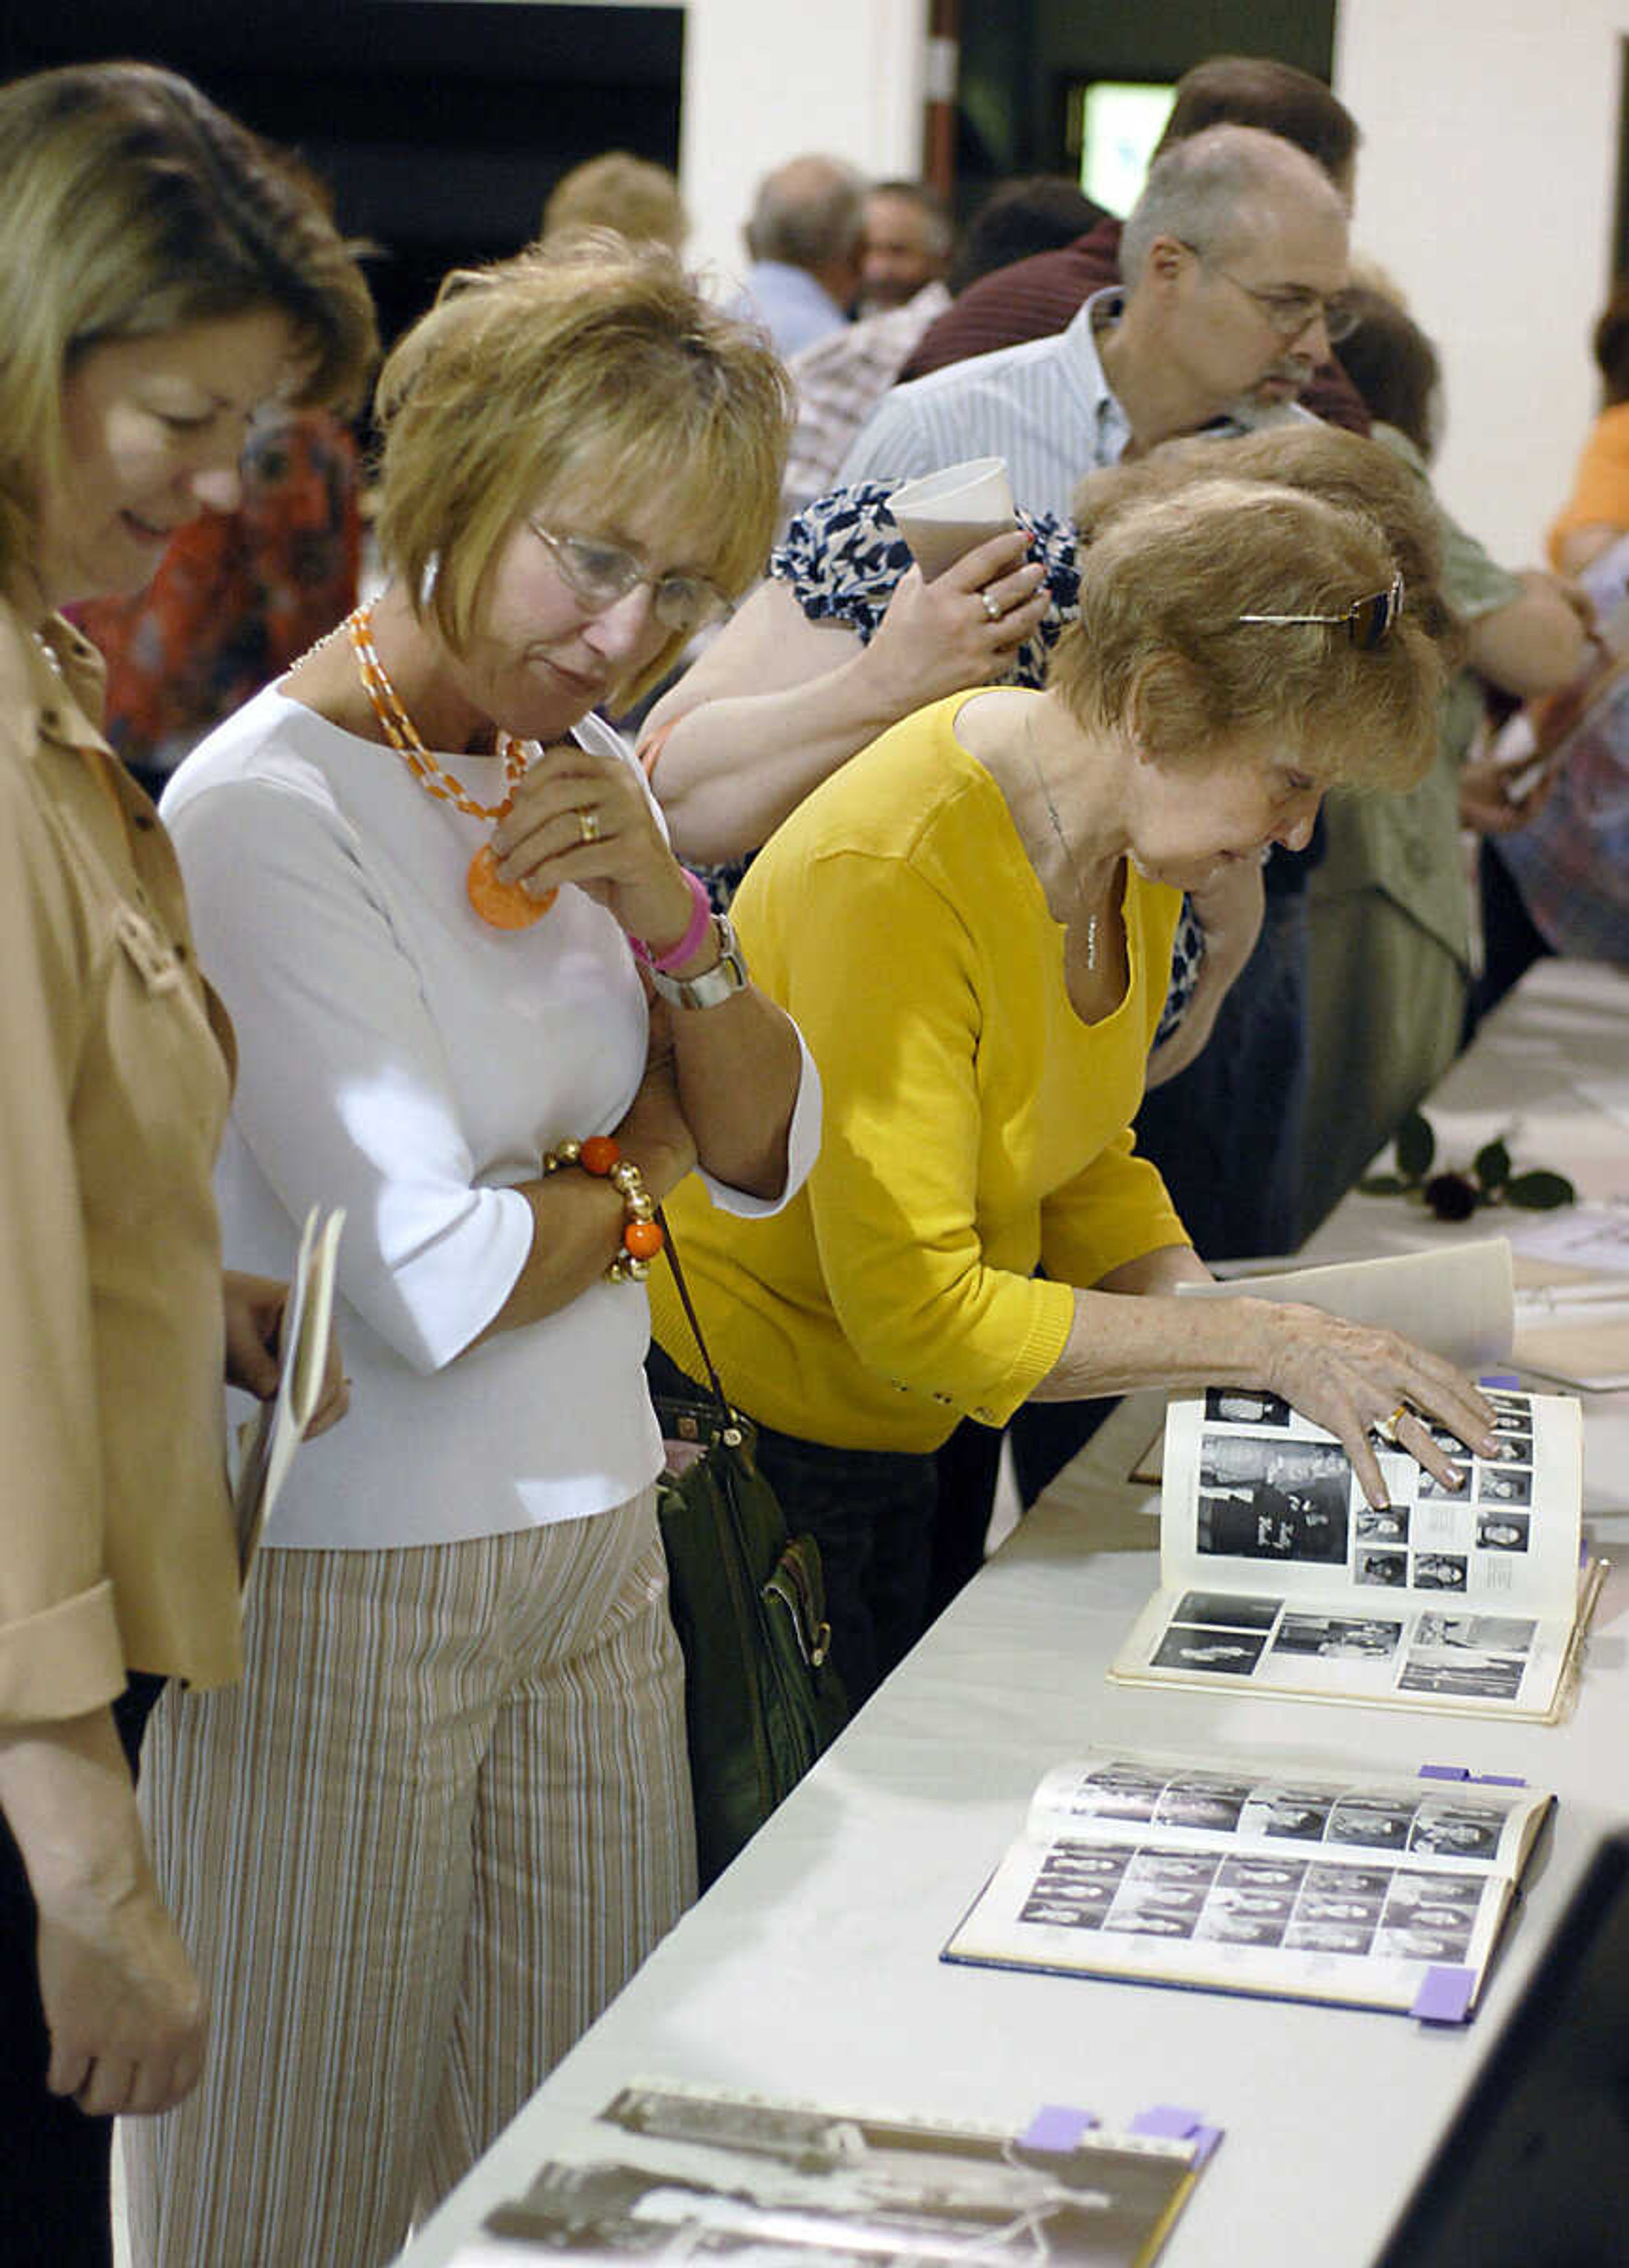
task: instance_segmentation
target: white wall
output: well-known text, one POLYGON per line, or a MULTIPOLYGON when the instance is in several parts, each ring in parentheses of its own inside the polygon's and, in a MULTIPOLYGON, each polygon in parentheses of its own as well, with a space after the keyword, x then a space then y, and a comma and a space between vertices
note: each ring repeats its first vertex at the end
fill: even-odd
POLYGON ((747 260, 740 232, 759 178, 780 161, 807 151, 846 158, 874 175, 916 174, 921 164, 923 84, 927 0, 687 0, 680 179, 695 225, 690 257, 738 276, 747 260))
POLYGON ((1629 34, 1629 0, 1339 0, 1334 86, 1363 128, 1354 244, 1391 271, 1443 358, 1448 432, 1437 465, 1437 484, 1450 510, 1508 564, 1537 559, 1544 526, 1566 493, 1575 457, 1598 399, 1588 336, 1609 284, 1622 35, 1629 34))

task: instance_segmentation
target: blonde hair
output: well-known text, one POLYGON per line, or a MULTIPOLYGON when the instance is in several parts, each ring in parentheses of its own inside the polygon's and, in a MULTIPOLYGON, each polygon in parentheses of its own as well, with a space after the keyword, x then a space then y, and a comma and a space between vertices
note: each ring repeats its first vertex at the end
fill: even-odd
POLYGON ((591 158, 567 173, 550 193, 542 212, 541 234, 549 239, 568 230, 597 226, 613 228, 631 241, 656 241, 679 251, 690 226, 675 176, 663 166, 617 149, 591 158))
POLYGON ((1436 640, 1407 605, 1382 643, 1366 651, 1339 624, 1246 624, 1247 614, 1343 616, 1353 602, 1386 590, 1400 568, 1380 526, 1367 511, 1275 483, 1211 477, 1111 512, 1080 556, 1080 615, 1058 644, 1048 681, 1083 725, 1131 733, 1168 762, 1202 765, 1220 743, 1271 739, 1298 754, 1323 785, 1406 790, 1425 776, 1437 747, 1443 659, 1436 640))
MULTIPOLYGON (((449 276, 433 308, 398 342, 381 372, 375 407, 382 438, 378 532, 383 562, 453 654, 467 652, 499 550, 524 515, 588 489, 608 526, 659 500, 677 526, 693 529, 698 555, 684 561, 736 598, 763 570, 774 531, 793 398, 783 366, 760 335, 711 307, 665 247, 630 245, 607 231, 534 247, 504 263, 449 276)), ((624 703, 665 674, 684 643, 676 632, 638 679, 616 689, 624 703)))
POLYGON ((200 322, 273 307, 288 318, 300 345, 298 401, 348 403, 360 394, 378 350, 371 295, 351 251, 296 169, 178 76, 142 64, 120 63, 44 70, 0 89, 0 582, 11 585, 29 556, 41 482, 69 475, 63 423, 63 384, 77 357, 98 343, 158 335, 200 322))

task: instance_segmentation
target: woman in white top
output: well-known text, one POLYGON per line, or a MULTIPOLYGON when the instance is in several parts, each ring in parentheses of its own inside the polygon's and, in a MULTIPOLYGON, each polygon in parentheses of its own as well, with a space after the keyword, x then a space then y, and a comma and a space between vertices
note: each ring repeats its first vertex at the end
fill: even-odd
POLYGON ((787 412, 785 378, 762 342, 702 303, 669 254, 605 238, 453 279, 383 372, 380 541, 390 586, 194 754, 166 799, 206 960, 237 1019, 242 1071, 220 1177, 224 1211, 244 1256, 283 1254, 311 1202, 347 1208, 339 1277, 356 1416, 343 1450, 305 1450, 276 1508, 248 1600, 247 1675, 240 1700, 180 1695, 156 1729, 148 1803, 161 1869, 182 1888, 178 1918, 233 2044, 212 2063, 191 2113, 144 2140, 131 2173, 136 2259, 215 2264, 250 2245, 258 2268, 382 2261, 501 2128, 682 1909, 695 1884, 678 1660, 652 1503, 660 1444, 643 1379, 648 1210, 693 1167, 729 1210, 773 1211, 800 1185, 818 1140, 818 1087, 793 1026, 748 982, 728 932, 674 858, 639 770, 591 706, 635 695, 760 567, 772 527, 787 412))

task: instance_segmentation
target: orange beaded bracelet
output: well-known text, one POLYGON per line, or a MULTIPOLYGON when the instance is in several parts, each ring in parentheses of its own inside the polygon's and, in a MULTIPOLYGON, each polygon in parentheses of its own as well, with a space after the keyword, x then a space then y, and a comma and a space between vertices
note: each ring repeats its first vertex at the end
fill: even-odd
POLYGON ((545 1175, 574 1165, 595 1176, 608 1179, 623 1198, 625 1215, 620 1251, 606 1270, 608 1281, 644 1280, 651 1261, 663 1248, 665 1234, 655 1217, 656 1207, 646 1189, 640 1168, 631 1160, 624 1160, 614 1138, 596 1135, 580 1142, 569 1139, 545 1154, 542 1163, 545 1175))

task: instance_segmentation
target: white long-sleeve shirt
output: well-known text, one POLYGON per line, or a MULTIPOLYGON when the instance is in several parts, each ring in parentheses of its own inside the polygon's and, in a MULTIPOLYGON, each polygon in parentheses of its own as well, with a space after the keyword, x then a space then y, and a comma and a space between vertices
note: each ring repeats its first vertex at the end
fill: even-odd
MULTIPOLYGON (((232 1011, 241 1060, 217 1186, 231 1264, 285 1274, 299 1220, 315 1202, 345 1207, 336 1320, 353 1393, 346 1421, 302 1449, 263 1540, 269 1547, 370 1548, 458 1540, 589 1515, 624 1500, 655 1476, 661 1449, 642 1373, 649 1314, 642 1286, 597 1282, 558 1314, 471 1346, 507 1299, 532 1246, 533 1214, 514 1184, 537 1177, 547 1149, 615 1126, 629 1108, 645 1068, 645 998, 624 935, 609 915, 570 886, 530 930, 500 932, 478 919, 465 894, 467 865, 490 829, 424 792, 394 752, 350 734, 270 688, 211 734, 177 772, 164 801, 188 887, 202 962, 232 1011)), ((777 1211, 801 1184, 818 1145, 819 1086, 806 1054, 784 1192, 764 1202, 704 1178, 715 1202, 744 1214, 777 1211)), ((498 760, 460 757, 455 771, 476 802, 495 805, 505 792, 498 760)), ((617 736, 591 718, 584 737, 625 755, 617 736)))

